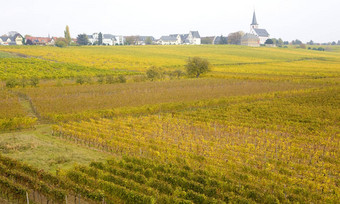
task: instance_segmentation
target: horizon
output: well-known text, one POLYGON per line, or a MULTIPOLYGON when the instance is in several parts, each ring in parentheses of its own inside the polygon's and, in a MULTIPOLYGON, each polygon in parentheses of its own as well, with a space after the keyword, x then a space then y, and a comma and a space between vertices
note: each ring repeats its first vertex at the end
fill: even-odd
POLYGON ((0 36, 15 30, 24 36, 29 35, 39 37, 45 37, 49 35, 55 37, 62 37, 66 26, 70 27, 71 38, 76 38, 78 34, 85 33, 89 35, 100 32, 126 36, 134 35, 159 37, 163 35, 188 33, 190 31, 198 31, 202 37, 226 35, 238 31, 249 32, 254 9, 260 28, 266 29, 270 34, 270 38, 281 38, 285 41, 290 41, 298 39, 305 43, 312 40, 316 43, 326 43, 340 40, 340 26, 334 26, 332 19, 340 19, 340 15, 337 9, 340 5, 336 0, 325 0, 324 2, 303 0, 296 2, 292 0, 276 0, 275 2, 266 0, 245 0, 231 4, 227 2, 216 0, 210 1, 213 9, 203 4, 192 1, 183 2, 175 0, 165 6, 154 0, 147 0, 141 3, 133 0, 122 2, 103 0, 95 2, 75 0, 71 2, 62 0, 55 5, 52 1, 32 0, 28 1, 18 0, 7 4, 10 9, 2 8, 0 17, 5 20, 0 29, 0 36))

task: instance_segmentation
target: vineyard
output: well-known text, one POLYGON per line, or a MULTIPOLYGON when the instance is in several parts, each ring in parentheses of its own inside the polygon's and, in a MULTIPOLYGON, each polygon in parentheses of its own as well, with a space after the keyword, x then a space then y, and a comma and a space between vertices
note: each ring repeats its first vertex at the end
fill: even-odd
POLYGON ((340 198, 340 156, 340 54, 337 50, 328 52, 289 48, 248 48, 240 46, 157 46, 73 47, 63 48, 36 46, 18 47, 17 46, 0 47, 0 78, 2 82, 0 88, 0 202, 9 203, 117 203, 337 203, 340 198), (166 70, 184 70, 185 60, 191 56, 200 56, 209 60, 213 66, 212 71, 196 79, 187 77, 147 80, 145 73, 150 66, 157 66, 166 70), (10 79, 31 79, 33 76, 43 81, 36 86, 16 86, 11 88, 6 85, 10 79), (127 77, 126 83, 108 83, 97 80, 101 77, 123 75, 127 77), (88 77, 91 83, 75 83, 76 77, 88 77))
POLYGON ((87 77, 105 76, 108 75, 130 75, 135 73, 131 72, 117 71, 106 69, 99 69, 95 67, 91 66, 84 66, 72 63, 64 63, 56 61, 47 60, 39 58, 25 57, 16 57, 15 55, 7 54, 5 55, 0 53, 1 58, 0 63, 0 80, 17 79, 29 79, 35 77, 41 79, 52 79, 71 78, 80 77, 78 76, 87 77))

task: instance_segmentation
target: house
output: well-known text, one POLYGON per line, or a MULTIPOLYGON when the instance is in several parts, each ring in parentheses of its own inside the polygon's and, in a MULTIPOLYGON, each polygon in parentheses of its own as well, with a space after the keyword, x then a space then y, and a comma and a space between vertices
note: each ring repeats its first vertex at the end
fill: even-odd
POLYGON ((198 31, 190 31, 189 34, 172 34, 168 36, 162 36, 157 42, 158 44, 165 45, 173 45, 188 44, 192 44, 196 45, 201 44, 201 39, 199 34, 198 31))
POLYGON ((115 45, 115 36, 111 34, 103 34, 102 37, 103 37, 102 40, 102 44, 105 45, 115 45))
POLYGON ((188 43, 188 44, 199 45, 201 44, 201 39, 199 34, 198 31, 190 31, 188 37, 186 39, 188 43))
POLYGON ((22 35, 14 31, 12 31, 7 34, 9 35, 4 35, 0 37, 0 45, 23 45, 23 39, 22 35))
POLYGON ((228 37, 225 37, 221 35, 222 36, 215 36, 212 42, 212 44, 227 44, 228 40, 228 37))
POLYGON ((263 45, 264 45, 267 39, 269 39, 270 36, 266 29, 262 29, 258 28, 258 25, 255 12, 254 10, 252 24, 249 26, 251 26, 250 29, 250 33, 259 37, 260 41, 260 44, 263 45))
POLYGON ((98 35, 99 37, 98 33, 94 33, 91 35, 87 35, 89 44, 91 45, 99 43, 98 42, 98 35))
POLYGON ((135 43, 135 45, 140 45, 153 44, 153 43, 155 40, 156 39, 152 36, 137 36, 135 43))
POLYGON ((248 33, 243 36, 242 35, 241 41, 241 45, 245 46, 258 47, 260 46, 260 38, 257 36, 253 34, 249 33, 248 33))
POLYGON ((178 39, 177 37, 173 36, 162 36, 158 41, 157 43, 163 45, 177 45, 179 44, 178 39))
MULTIPOLYGON (((103 34, 102 37, 102 41, 103 45, 123 45, 125 42, 125 38, 123 36, 117 35, 107 34, 103 34)), ((87 35, 88 39, 90 45, 98 44, 99 34, 100 33, 94 33, 91 35, 87 35)))
POLYGON ((38 37, 26 36, 25 41, 27 45, 54 45, 56 40, 55 38, 45 37, 38 37))

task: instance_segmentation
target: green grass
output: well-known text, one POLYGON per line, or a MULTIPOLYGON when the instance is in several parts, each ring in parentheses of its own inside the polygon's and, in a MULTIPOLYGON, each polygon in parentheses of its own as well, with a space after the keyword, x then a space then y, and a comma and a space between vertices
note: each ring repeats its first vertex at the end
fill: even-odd
POLYGON ((82 147, 66 142, 51 136, 51 127, 48 125, 38 125, 35 130, 27 130, 19 132, 4 133, 0 135, 0 151, 5 155, 25 162, 39 168, 55 173, 57 169, 69 169, 73 167, 75 163, 82 164, 88 164, 92 161, 103 161, 109 157, 108 154, 87 148, 82 147))

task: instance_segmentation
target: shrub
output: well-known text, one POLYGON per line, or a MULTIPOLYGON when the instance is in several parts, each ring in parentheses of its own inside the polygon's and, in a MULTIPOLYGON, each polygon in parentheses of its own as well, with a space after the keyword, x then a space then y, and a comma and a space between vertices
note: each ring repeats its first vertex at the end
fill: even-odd
POLYGON ((56 46, 62 48, 67 46, 67 41, 66 43, 65 39, 58 39, 55 44, 56 46))
POLYGON ((187 61, 186 69, 189 76, 192 76, 197 78, 202 74, 207 72, 210 71, 210 65, 209 60, 198 57, 192 57, 194 58, 189 58, 187 61))
POLYGON ((80 84, 89 83, 91 82, 91 78, 90 77, 82 76, 77 76, 76 81, 76 83, 80 84))
POLYGON ((118 78, 119 83, 126 83, 127 80, 125 76, 123 75, 119 75, 118 78))
POLYGON ((158 79, 162 79, 164 76, 164 72, 161 68, 153 66, 152 66, 147 70, 146 74, 148 78, 152 81, 158 79))
POLYGON ((6 83, 6 87, 11 88, 13 88, 19 85, 19 84, 18 80, 14 78, 11 78, 7 80, 6 83))
POLYGON ((39 83, 39 78, 35 76, 33 77, 31 77, 30 81, 30 85, 34 87, 36 87, 39 83))

